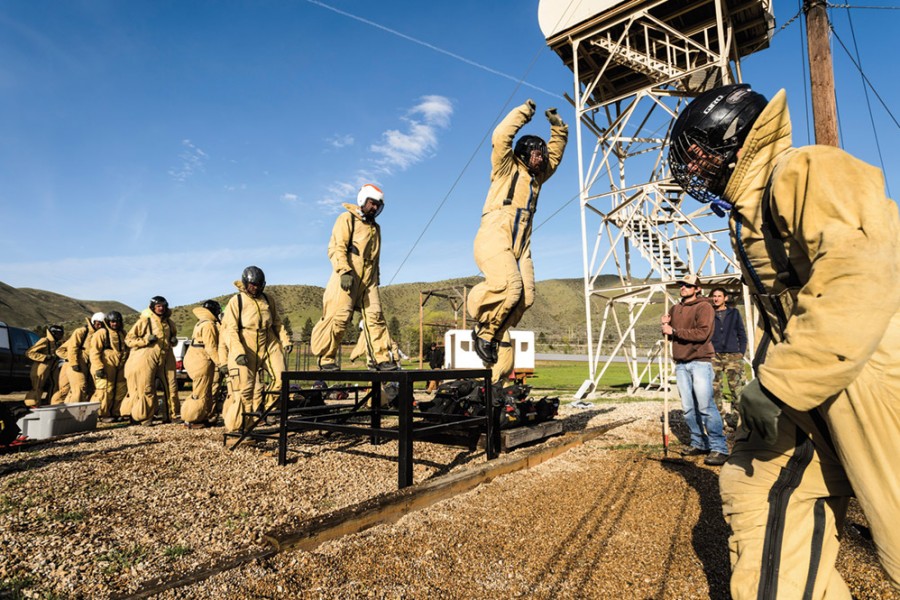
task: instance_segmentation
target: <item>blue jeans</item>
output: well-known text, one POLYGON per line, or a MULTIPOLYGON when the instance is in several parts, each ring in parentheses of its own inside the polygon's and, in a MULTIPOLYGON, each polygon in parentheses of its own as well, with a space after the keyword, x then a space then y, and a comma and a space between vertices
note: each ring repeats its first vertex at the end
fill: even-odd
POLYGON ((728 448, 723 432, 723 423, 713 398, 713 370, 711 362, 691 361, 692 362, 676 363, 675 370, 677 384, 681 398, 685 421, 690 431, 691 446, 704 450, 728 454, 728 448))

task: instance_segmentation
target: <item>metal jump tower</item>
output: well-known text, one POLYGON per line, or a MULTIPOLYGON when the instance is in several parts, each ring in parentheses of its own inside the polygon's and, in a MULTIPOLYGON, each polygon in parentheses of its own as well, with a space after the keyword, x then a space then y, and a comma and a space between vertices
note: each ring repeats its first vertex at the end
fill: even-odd
POLYGON ((740 58, 767 47, 775 23, 770 0, 540 0, 539 23, 549 46, 574 73, 574 97, 567 97, 576 109, 578 164, 589 374, 576 397, 588 396, 613 360, 626 360, 633 388, 660 386, 664 380, 661 342, 639 355, 635 327, 648 305, 668 301, 667 287, 689 272, 700 275, 705 284, 715 282, 739 289, 739 268, 730 255, 726 229, 705 229, 710 214, 705 205, 683 201, 683 191, 670 179, 665 159, 667 134, 680 108, 693 97, 713 87, 740 80, 740 58), (600 275, 615 272, 615 280, 600 275))

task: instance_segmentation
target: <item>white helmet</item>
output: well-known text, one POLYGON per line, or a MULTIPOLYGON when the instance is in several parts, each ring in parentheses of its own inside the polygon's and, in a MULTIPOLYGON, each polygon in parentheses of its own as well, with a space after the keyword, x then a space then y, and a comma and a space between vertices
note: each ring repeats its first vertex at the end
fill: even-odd
POLYGON ((384 205, 384 195, 381 189, 373 184, 364 184, 358 193, 357 200, 358 207, 362 209, 368 199, 371 199, 380 204, 374 215, 373 218, 378 216, 382 210, 384 205))
POLYGON ((92 315, 91 319, 91 323, 99 322, 101 323, 105 320, 106 316, 103 312, 97 312, 92 315))

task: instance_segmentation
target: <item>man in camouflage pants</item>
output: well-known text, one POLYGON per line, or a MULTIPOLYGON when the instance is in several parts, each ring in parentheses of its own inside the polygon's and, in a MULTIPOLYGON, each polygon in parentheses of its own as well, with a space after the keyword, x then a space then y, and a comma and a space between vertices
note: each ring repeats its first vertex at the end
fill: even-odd
POLYGON ((747 338, 741 315, 737 309, 728 306, 729 296, 723 288, 714 288, 711 298, 715 310, 715 322, 712 343, 715 350, 713 361, 713 369, 714 373, 713 388, 714 399, 723 419, 724 424, 732 430, 736 428, 740 393, 744 384, 745 367, 743 359, 747 343, 747 338), (729 394, 726 402, 724 384, 727 380, 729 394))

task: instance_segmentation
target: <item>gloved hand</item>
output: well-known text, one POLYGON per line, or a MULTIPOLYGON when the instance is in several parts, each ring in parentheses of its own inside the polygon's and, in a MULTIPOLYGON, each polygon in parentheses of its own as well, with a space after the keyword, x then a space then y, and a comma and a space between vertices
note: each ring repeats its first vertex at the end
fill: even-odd
POLYGON ((291 353, 293 349, 293 345, 291 344, 287 344, 283 346, 283 350, 285 354, 289 354, 291 353))
POLYGON ((71 370, 77 373, 78 373, 82 372, 82 368, 77 364, 73 364, 71 367, 71 370))
POLYGON ((783 403, 762 386, 758 379, 754 379, 743 388, 740 397, 739 410, 744 426, 760 435, 766 444, 772 445, 776 442, 777 434, 778 419, 782 413, 781 407, 783 403))
POLYGON ((148 344, 152 344, 157 342, 159 337, 155 336, 157 335, 151 334, 147 339, 148 344))
POLYGON ((341 287, 345 292, 350 292, 353 284, 354 277, 352 272, 348 272, 341 275, 341 287))
POLYGON ((174 335, 169 338, 170 345, 174 346, 177 344, 178 340, 177 336, 175 335, 174 335))
POLYGON ((239 354, 235 359, 235 363, 240 366, 247 366, 248 364, 248 359, 246 354, 239 354))
POLYGON ((227 364, 224 364, 220 366, 219 365, 218 370, 219 374, 223 377, 224 377, 228 376, 229 372, 229 370, 227 364))
POLYGON ((545 115, 551 126, 564 126, 565 124, 561 118, 557 113, 557 108, 551 108, 545 111, 545 115))
POLYGON ((106 379, 106 375, 104 369, 100 369, 94 372, 94 374, 96 378, 101 379, 106 379))
POLYGON ((532 99, 528 99, 525 103, 528 113, 526 122, 530 121, 535 112, 536 108, 536 104, 532 99))

